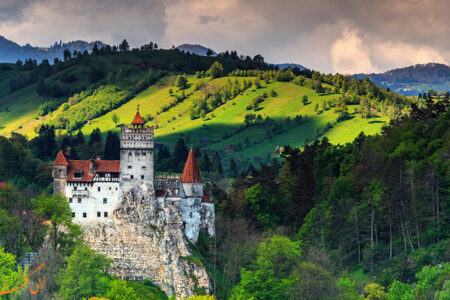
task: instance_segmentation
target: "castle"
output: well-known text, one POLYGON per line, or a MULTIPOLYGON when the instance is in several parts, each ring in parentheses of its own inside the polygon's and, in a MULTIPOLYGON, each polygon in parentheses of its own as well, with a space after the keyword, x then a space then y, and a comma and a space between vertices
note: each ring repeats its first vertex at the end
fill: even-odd
POLYGON ((117 205, 122 199, 123 195, 137 186, 143 186, 154 191, 154 201, 158 201, 162 205, 172 205, 180 213, 185 236, 192 242, 196 243, 200 230, 214 237, 214 223, 215 213, 214 204, 211 197, 211 187, 204 189, 201 176, 192 148, 189 154, 181 177, 170 175, 154 176, 154 127, 147 126, 143 121, 138 110, 132 123, 121 128, 120 147, 120 160, 102 160, 98 157, 87 160, 70 160, 70 149, 66 152, 60 151, 53 164, 54 194, 61 194, 67 197, 71 207, 73 220, 77 223, 82 224, 89 222, 106 222, 114 217, 114 212, 117 205))

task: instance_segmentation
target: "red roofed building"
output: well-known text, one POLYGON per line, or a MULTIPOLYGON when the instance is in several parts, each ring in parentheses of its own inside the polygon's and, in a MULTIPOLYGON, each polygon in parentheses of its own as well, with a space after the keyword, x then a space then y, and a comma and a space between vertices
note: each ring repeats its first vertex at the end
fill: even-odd
POLYGON ((146 187, 154 190, 154 199, 162 205, 174 205, 179 211, 187 238, 197 242, 199 231, 203 230, 213 237, 214 233, 214 204, 210 193, 206 193, 203 188, 202 178, 193 151, 189 153, 182 176, 154 176, 154 128, 145 125, 138 110, 132 123, 121 128, 120 147, 120 160, 102 160, 98 157, 87 160, 70 160, 70 148, 67 152, 59 151, 53 164, 54 193, 60 193, 67 197, 71 207, 74 220, 79 223, 97 221, 102 222, 114 217, 114 212, 124 195, 136 188, 146 187))

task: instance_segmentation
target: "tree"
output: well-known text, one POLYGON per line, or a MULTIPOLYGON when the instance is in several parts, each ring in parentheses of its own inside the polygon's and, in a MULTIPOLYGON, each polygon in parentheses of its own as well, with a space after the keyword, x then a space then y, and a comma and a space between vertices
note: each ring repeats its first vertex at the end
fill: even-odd
POLYGON ((105 256, 97 253, 84 245, 81 245, 76 248, 71 256, 67 258, 67 267, 61 270, 58 278, 58 282, 60 286, 60 290, 59 294, 66 299, 77 299, 88 298, 94 296, 104 295, 108 288, 108 280, 106 272, 106 269, 112 261, 105 256))
POLYGON ((324 88, 323 90, 322 84, 319 80, 315 80, 314 84, 314 88, 317 93, 319 94, 324 92, 324 88))
POLYGON ((187 82, 188 82, 186 76, 184 75, 180 75, 177 77, 176 86, 181 90, 183 90, 187 88, 188 87, 187 82))
MULTIPOLYGON (((10 253, 6 253, 3 248, 0 247, 0 291, 8 291, 13 289, 23 284, 23 277, 26 277, 21 267, 16 266, 16 261, 14 255, 10 253)), ((9 299, 8 297, 4 299, 9 299)))
POLYGON ((95 56, 98 56, 99 54, 99 50, 96 43, 95 43, 92 50, 92 54, 95 56))
POLYGON ((71 52, 67 49, 65 49, 63 53, 64 61, 66 61, 70 60, 71 56, 71 52))
POLYGON ((117 128, 117 126, 120 120, 117 114, 115 113, 113 113, 111 117, 111 118, 117 128))
POLYGON ((238 172, 238 168, 236 163, 234 159, 232 158, 230 161, 230 176, 233 178, 237 176, 238 172))
POLYGON ((371 300, 387 300, 388 298, 388 294, 385 293, 383 287, 376 283, 371 283, 367 285, 366 285, 364 289, 364 290, 367 295, 368 296, 364 299, 371 300))
POLYGON ((32 141, 32 143, 36 152, 37 157, 43 159, 48 159, 52 157, 56 146, 55 131, 53 126, 43 124, 40 128, 38 134, 40 135, 32 141))
POLYGON ((106 297, 108 297, 108 299, 115 300, 123 300, 121 299, 131 300, 138 299, 138 298, 133 288, 127 285, 127 281, 118 279, 111 282, 110 283, 109 288, 106 297))
POLYGON ((277 219, 273 212, 275 209, 275 198, 262 189, 261 185, 259 183, 249 188, 245 194, 245 202, 247 209, 247 214, 253 222, 263 229, 268 229, 277 219))
POLYGON ((308 101, 308 96, 306 95, 304 95, 302 99, 302 101, 303 105, 307 105, 309 100, 308 101))
POLYGON ((188 149, 186 146, 183 138, 180 138, 177 142, 174 149, 173 156, 173 163, 176 170, 181 171, 187 159, 188 155, 188 149))
POLYGON ((92 145, 96 143, 101 143, 102 141, 102 137, 101 132, 99 128, 95 128, 91 133, 89 143, 89 145, 92 145))
POLYGON ((301 250, 299 244, 290 240, 286 237, 276 235, 271 238, 267 239, 259 244, 257 251, 257 258, 253 268, 250 270, 243 268, 241 272, 241 281, 234 289, 232 299, 258 299, 262 300, 277 299, 289 299, 289 288, 292 283, 292 279, 291 275, 301 257, 301 250))
POLYGON ((213 55, 213 53, 211 49, 208 49, 206 54, 208 57, 213 55))
POLYGON ((120 141, 116 133, 114 132, 108 131, 104 149, 103 156, 105 160, 119 160, 120 158, 120 141))
POLYGON ((212 167, 211 171, 219 174, 223 174, 223 167, 222 165, 220 156, 218 152, 215 152, 215 154, 213 158, 212 167))
POLYGON ((119 46, 119 50, 122 52, 126 52, 129 51, 130 46, 129 45, 126 39, 124 39, 120 44, 119 46))
POLYGON ((223 76, 224 72, 224 69, 221 63, 217 61, 215 61, 211 66, 207 72, 209 76, 211 76, 213 79, 216 78, 223 76))
POLYGON ((48 196, 42 195, 37 198, 37 206, 36 213, 42 218, 51 222, 50 229, 50 236, 52 236, 52 241, 54 250, 57 250, 58 245, 60 241, 60 230, 61 226, 68 226, 71 222, 72 214, 69 203, 66 198, 61 195, 57 194, 57 195, 48 196))

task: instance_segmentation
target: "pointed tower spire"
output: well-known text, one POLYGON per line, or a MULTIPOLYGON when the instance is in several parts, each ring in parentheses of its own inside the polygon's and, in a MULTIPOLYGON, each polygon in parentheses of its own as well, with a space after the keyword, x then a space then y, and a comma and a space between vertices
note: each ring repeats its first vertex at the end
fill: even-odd
POLYGON ((139 112, 139 105, 137 105, 137 112, 132 123, 132 125, 144 125, 144 123, 141 116, 139 112))
POLYGON ((54 165, 59 165, 68 166, 68 163, 62 151, 63 150, 60 150, 53 164, 54 165))
POLYGON ((191 149, 188 156, 182 175, 181 180, 184 183, 202 183, 202 181, 200 171, 196 162, 194 151, 191 149))

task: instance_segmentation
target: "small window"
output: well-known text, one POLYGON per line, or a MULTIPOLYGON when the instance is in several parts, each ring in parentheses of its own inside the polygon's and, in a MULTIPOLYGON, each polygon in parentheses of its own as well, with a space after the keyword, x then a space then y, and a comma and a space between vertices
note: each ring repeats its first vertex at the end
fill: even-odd
POLYGON ((82 203, 82 198, 80 196, 78 199, 78 203, 82 203))
POLYGON ((113 188, 109 187, 109 191, 110 190, 113 188))
POLYGON ((117 186, 115 190, 117 191, 118 190, 117 186))
POLYGON ((87 187, 85 187, 86 192, 87 191, 87 187))
POLYGON ((73 203, 73 199, 71 198, 69 198, 69 203, 73 203))
POLYGON ((101 187, 98 187, 98 191, 100 192, 101 191, 101 187))
POLYGON ((141 175, 141 179, 144 179, 144 175, 141 175))
POLYGON ((132 166, 130 165, 129 164, 128 169, 132 169, 132 166))
POLYGON ((132 175, 129 176, 131 177, 129 178, 134 179, 134 176, 132 175))
POLYGON ((97 217, 101 217, 101 212, 97 212, 97 217))
POLYGON ((104 212, 104 217, 108 217, 108 212, 104 212))
POLYGON ((74 190, 77 190, 77 186, 74 186, 74 190))
POLYGON ((87 213, 85 211, 83 214, 83 218, 87 218, 87 213))
POLYGON ((142 166, 142 169, 145 170, 146 170, 146 166, 142 166))
POLYGON ((75 218, 75 214, 76 213, 72 212, 72 218, 75 218))
POLYGON ((103 204, 107 204, 107 198, 103 198, 103 204))

